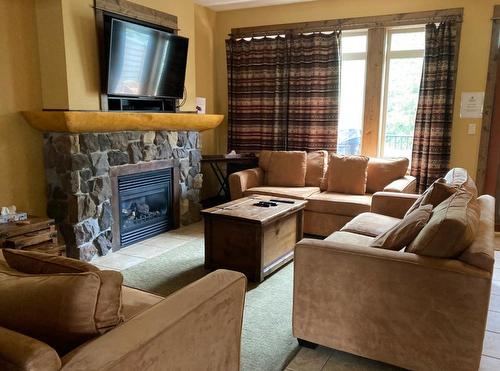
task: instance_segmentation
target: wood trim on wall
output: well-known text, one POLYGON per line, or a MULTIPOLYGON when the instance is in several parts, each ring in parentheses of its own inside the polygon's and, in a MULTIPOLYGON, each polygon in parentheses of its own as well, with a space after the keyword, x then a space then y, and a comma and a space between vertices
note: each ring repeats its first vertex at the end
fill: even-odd
POLYGON ((500 33, 500 5, 496 5, 494 8, 492 22, 492 32, 486 85, 483 109, 483 117, 482 122, 480 143, 479 147, 478 162, 476 177, 476 183, 480 194, 482 194, 484 189, 484 183, 486 175, 487 160, 490 137, 490 131, 493 114, 494 97, 495 93, 495 88, 497 77, 497 68, 500 57, 499 49, 500 33))
POLYGON ((105 58, 107 57, 107 53, 105 50, 105 42, 104 19, 104 11, 96 9, 95 13, 96 27, 98 46, 99 64, 100 72, 99 76, 100 80, 100 109, 103 111, 108 111, 108 96, 103 92, 106 90, 107 78, 108 74, 104 66, 108 63, 105 63, 105 58))
POLYGON ((294 23, 238 28, 232 28, 230 37, 246 37, 280 33, 295 32, 300 32, 329 31, 337 29, 345 30, 354 29, 366 29, 384 27, 411 25, 433 22, 440 22, 447 19, 454 18, 458 22, 462 22, 463 12, 463 8, 455 8, 451 9, 447 9, 428 11, 376 16, 350 18, 294 23))
POLYGON ((151 23, 178 31, 178 23, 177 16, 166 13, 125 0, 95 0, 95 6, 96 10, 99 10, 117 14, 145 22, 151 23))
POLYGON ((386 32, 385 28, 372 28, 368 30, 368 47, 367 54, 365 88, 364 111, 364 117, 362 141, 362 147, 361 151, 364 155, 374 157, 378 156, 378 146, 380 126, 383 81, 384 53, 386 32))

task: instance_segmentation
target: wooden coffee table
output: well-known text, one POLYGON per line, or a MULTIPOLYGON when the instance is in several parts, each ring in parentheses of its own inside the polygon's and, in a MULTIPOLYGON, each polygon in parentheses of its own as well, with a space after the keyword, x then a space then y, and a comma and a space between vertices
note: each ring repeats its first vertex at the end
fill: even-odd
POLYGON ((303 237, 303 211, 307 201, 255 195, 230 202, 211 208, 202 211, 205 224, 205 268, 210 269, 224 268, 242 272, 251 280, 260 282, 267 276, 293 259, 294 245, 303 237), (272 199, 290 201, 294 203, 277 203, 277 206, 265 207, 253 206, 260 201, 268 201, 272 199))

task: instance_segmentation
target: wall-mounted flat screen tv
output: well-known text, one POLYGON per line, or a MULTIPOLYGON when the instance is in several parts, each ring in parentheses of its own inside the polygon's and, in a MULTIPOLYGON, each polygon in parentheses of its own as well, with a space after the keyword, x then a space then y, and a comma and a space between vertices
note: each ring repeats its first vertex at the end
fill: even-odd
POLYGON ((149 27, 113 18, 111 22, 109 50, 107 94, 111 95, 122 96, 179 98, 183 97, 188 47, 188 39, 177 35, 149 27))

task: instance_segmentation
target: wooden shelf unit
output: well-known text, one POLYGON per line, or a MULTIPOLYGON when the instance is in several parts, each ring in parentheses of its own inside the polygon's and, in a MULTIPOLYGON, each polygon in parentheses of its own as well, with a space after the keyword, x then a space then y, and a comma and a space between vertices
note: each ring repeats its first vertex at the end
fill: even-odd
POLYGON ((12 222, 4 224, 0 224, 0 248, 22 249, 22 250, 42 252, 55 255, 65 255, 65 245, 59 243, 55 224, 53 219, 33 217, 29 217, 26 221, 12 222))

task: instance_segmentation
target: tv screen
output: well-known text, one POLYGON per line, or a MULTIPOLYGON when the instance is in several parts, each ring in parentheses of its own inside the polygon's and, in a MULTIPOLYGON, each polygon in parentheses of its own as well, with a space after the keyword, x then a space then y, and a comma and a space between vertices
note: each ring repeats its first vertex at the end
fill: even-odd
POLYGON ((107 93, 111 95, 179 98, 183 97, 188 45, 188 39, 173 34, 137 24, 116 19, 112 19, 111 26, 107 93))

